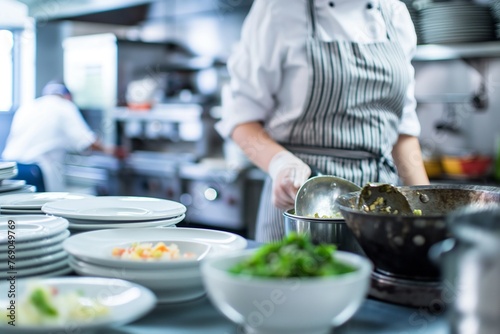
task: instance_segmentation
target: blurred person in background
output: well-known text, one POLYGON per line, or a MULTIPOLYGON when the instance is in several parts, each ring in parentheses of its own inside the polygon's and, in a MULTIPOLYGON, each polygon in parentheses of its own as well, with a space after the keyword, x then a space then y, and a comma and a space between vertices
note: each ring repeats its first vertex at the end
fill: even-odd
POLYGON ((86 150, 95 150, 110 153, 110 149, 104 147, 96 135, 88 126, 77 107, 72 101, 72 95, 63 82, 51 81, 43 88, 42 96, 27 104, 22 106, 15 112, 8 138, 1 159, 8 161, 15 161, 22 164, 35 164, 39 166, 42 172, 45 191, 65 191, 64 160, 67 152, 82 152, 86 150))
POLYGON ((299 187, 311 176, 311 165, 322 173, 344 178, 361 186, 369 182, 379 182, 410 185, 428 184, 429 180, 425 171, 418 139, 420 128, 414 95, 414 71, 411 61, 416 49, 416 33, 405 3, 395 0, 255 0, 244 23, 240 42, 227 62, 231 80, 222 95, 222 120, 215 125, 222 136, 230 138, 239 145, 254 164, 270 174, 265 182, 260 202, 256 231, 256 240, 262 242, 276 241, 284 236, 283 211, 294 207, 295 197, 299 187))

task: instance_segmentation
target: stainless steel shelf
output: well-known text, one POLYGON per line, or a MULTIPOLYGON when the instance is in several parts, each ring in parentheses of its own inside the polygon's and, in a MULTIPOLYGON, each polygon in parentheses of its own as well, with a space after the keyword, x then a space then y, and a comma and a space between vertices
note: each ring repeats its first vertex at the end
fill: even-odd
POLYGON ((500 41, 492 41, 490 42, 484 42, 461 44, 453 44, 445 45, 429 44, 417 46, 417 51, 412 61, 428 61, 449 60, 467 58, 477 58, 500 57, 500 41))

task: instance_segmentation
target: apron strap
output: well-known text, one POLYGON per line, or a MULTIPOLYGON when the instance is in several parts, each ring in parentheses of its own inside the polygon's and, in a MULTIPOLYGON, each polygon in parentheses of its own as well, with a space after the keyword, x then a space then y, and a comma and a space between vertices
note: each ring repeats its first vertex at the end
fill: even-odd
POLYGON ((381 156, 367 151, 357 150, 351 150, 334 148, 314 147, 307 146, 295 145, 282 144, 285 148, 293 153, 299 153, 315 155, 329 156, 346 159, 362 160, 365 159, 374 159, 378 160, 381 159, 381 156))
POLYGON ((311 37, 314 38, 316 37, 316 16, 315 9, 314 0, 309 0, 308 3, 307 13, 308 13, 309 20, 308 20, 310 24, 310 29, 311 37))

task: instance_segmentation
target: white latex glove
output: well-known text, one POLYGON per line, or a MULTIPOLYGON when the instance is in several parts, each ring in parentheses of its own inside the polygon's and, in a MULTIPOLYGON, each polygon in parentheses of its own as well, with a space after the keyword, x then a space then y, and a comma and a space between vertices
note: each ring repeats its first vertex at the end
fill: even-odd
POLYGON ((272 199, 273 204, 277 207, 284 210, 294 207, 295 199, 298 190, 303 183, 308 179, 311 174, 311 168, 300 159, 290 152, 285 150, 278 153, 272 158, 269 164, 268 172, 272 179, 273 180, 272 199))

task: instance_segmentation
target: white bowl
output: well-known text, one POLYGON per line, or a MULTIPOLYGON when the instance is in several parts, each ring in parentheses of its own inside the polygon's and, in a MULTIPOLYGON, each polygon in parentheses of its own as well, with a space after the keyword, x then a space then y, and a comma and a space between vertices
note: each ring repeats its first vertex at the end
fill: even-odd
POLYGON ((207 256, 245 248, 247 244, 245 239, 233 233, 205 229, 183 228, 168 229, 150 228, 133 228, 134 229, 100 230, 74 235, 64 241, 63 247, 70 255, 87 262, 103 266, 118 268, 143 269, 161 269, 185 267, 198 267, 201 259, 207 256), (197 254, 196 259, 168 261, 138 261, 124 260, 112 256, 112 249, 119 246, 123 247, 135 242, 157 242, 161 241, 168 245, 172 243, 178 244, 181 253, 190 252, 197 254))
POLYGON ((373 266, 371 262, 365 258, 352 253, 337 251, 334 256, 340 261, 355 267, 356 271, 338 276, 311 278, 262 278, 231 274, 227 270, 237 263, 250 256, 255 250, 247 250, 215 258, 206 258, 202 263, 201 269, 203 282, 210 300, 227 318, 240 325, 245 327, 245 333, 254 334, 306 333, 310 334, 329 333, 332 326, 338 326, 353 316, 365 299, 370 285, 370 276, 373 266))

